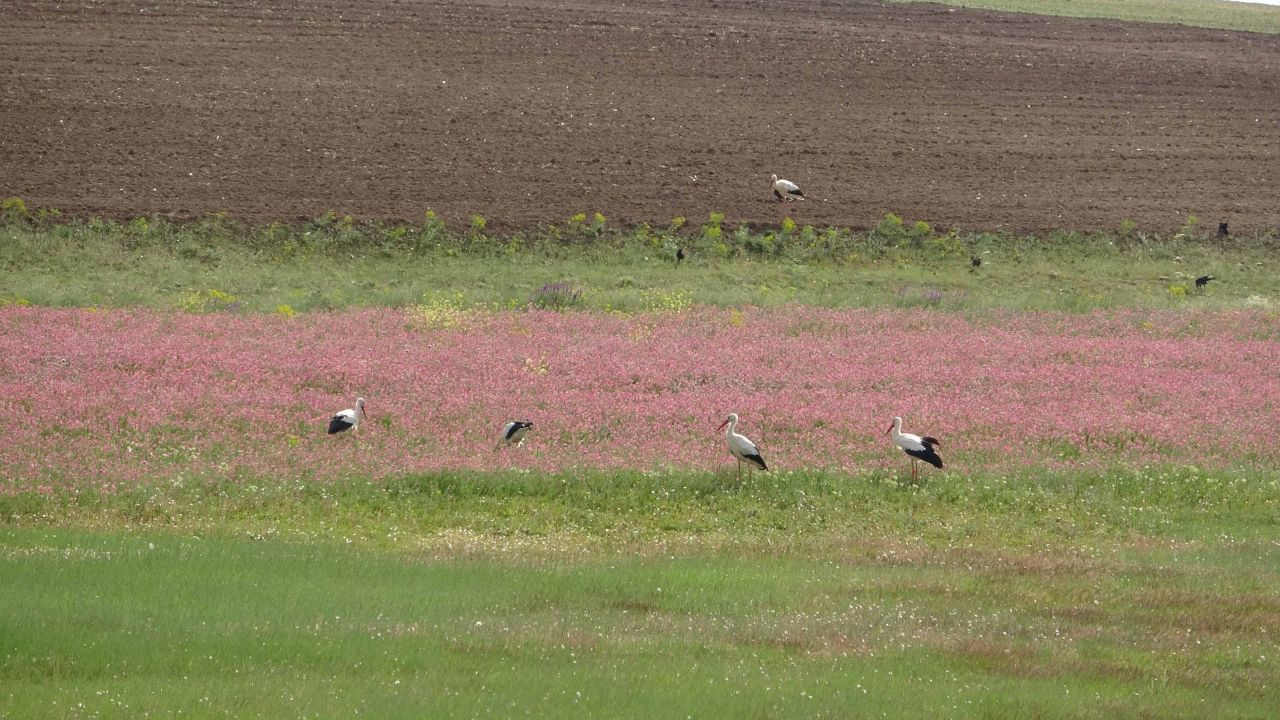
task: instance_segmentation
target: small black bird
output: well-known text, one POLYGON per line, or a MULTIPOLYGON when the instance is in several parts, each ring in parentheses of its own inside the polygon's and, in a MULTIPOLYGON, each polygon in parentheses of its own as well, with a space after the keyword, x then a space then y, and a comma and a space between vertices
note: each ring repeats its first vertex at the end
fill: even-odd
POLYGON ((677 265, 683 260, 685 259, 685 255, 684 251, 682 247, 678 247, 677 251, 675 256, 677 265))
POLYGON ((971 255, 971 267, 975 269, 981 266, 982 262, 982 258, 976 255, 971 255))
POLYGON ((1218 228, 1217 234, 1219 238, 1224 238, 1229 236, 1228 226, 1228 222, 1220 222, 1218 228))
POLYGON ((1210 281, 1216 278, 1212 275, 1204 275, 1199 277, 1195 281, 1195 285, 1197 289, 1203 289, 1206 284, 1210 281))

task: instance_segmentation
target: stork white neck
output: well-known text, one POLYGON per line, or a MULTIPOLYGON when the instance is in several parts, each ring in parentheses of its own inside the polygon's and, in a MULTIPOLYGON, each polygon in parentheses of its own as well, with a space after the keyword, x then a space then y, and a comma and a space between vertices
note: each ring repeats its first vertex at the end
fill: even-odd
POLYGON ((731 413, 721 425, 720 427, 723 428, 727 426, 726 436, 732 446, 735 437, 741 437, 736 435, 736 426, 738 421, 738 417, 736 413, 731 413))
POLYGON ((898 416, 892 417, 892 425, 890 429, 891 437, 896 444, 903 436, 901 432, 902 418, 898 416))

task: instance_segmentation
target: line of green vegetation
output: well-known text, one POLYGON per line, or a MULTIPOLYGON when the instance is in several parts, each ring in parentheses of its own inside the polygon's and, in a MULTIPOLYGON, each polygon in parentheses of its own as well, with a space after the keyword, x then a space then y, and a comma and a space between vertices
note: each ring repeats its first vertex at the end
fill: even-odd
POLYGON ((158 218, 61 220, 54 211, 30 212, 18 201, 0 215, 0 303, 61 307, 139 307, 196 312, 298 312, 359 307, 545 308, 638 311, 682 309, 691 305, 727 306, 800 304, 830 307, 933 307, 961 312, 1000 308, 1075 312, 1126 307, 1218 309, 1280 305, 1280 277, 1271 271, 1280 259, 1280 238, 1274 233, 1219 238, 1192 218, 1176 233, 1147 233, 1126 222, 1113 233, 1056 232, 1044 235, 943 231, 889 213, 870 231, 797 226, 790 220, 775 228, 729 227, 719 212, 696 224, 677 217, 666 227, 610 228, 602 216, 579 214, 562 225, 500 235, 488 233, 480 216, 465 228, 450 228, 429 212, 422 225, 365 223, 329 214, 309 222, 248 227, 219 216, 179 224, 158 218), (1216 282, 1197 289, 1194 278, 1213 273, 1216 282))
POLYGON ((988 545, 1057 546, 1140 534, 1208 541, 1233 522, 1232 535, 1270 537, 1280 520, 1280 474, 1268 469, 1203 470, 1191 467, 1116 468, 1109 470, 1051 471, 1035 467, 1016 474, 942 474, 913 485, 896 468, 852 475, 818 469, 759 473, 739 484, 733 472, 605 470, 584 470, 560 473, 453 471, 397 476, 388 479, 307 477, 284 479, 238 473, 232 477, 200 478, 175 475, 139 485, 100 491, 92 487, 31 489, 12 487, 0 496, 0 525, 171 529, 184 532, 219 532, 278 535, 304 541, 337 537, 400 548, 402 536, 415 548, 422 538, 447 530, 493 537, 548 537, 566 534, 604 545, 651 541, 675 535, 694 535, 768 544, 836 531, 860 534, 907 533, 923 542, 951 546, 973 540, 988 545))
POLYGON ((909 486, 884 477, 809 473, 760 474, 735 490, 731 474, 622 472, 567 475, 456 473, 410 475, 378 482, 165 481, 117 493, 29 492, 0 498, 0 717, 554 717, 823 717, 1270 718, 1279 704, 1280 620, 1277 475, 1268 471, 1209 473, 1184 468, 1085 474, 973 478, 939 475, 909 486))
POLYGON ((894 0, 898 2, 938 2, 953 6, 1035 14, 1088 18, 1106 18, 1130 21, 1174 23, 1200 27, 1237 30, 1266 33, 1280 33, 1280 7, 1248 2, 1231 2, 1223 0, 894 0))

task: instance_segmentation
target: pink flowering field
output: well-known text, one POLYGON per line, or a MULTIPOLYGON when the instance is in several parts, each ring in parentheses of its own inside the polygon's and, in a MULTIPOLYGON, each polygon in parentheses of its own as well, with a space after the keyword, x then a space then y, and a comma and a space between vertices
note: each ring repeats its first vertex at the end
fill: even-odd
POLYGON ((174 314, 140 310, 103 311, 0 307, 0 407, 7 421, 0 456, 0 481, 7 491, 93 486, 106 489, 177 477, 337 479, 375 478, 446 469, 733 469, 717 426, 729 411, 741 414, 740 431, 757 441, 772 469, 898 473, 907 464, 883 434, 894 414, 905 417, 904 430, 940 437, 948 473, 976 474, 1162 464, 1208 467, 1275 467, 1280 449, 1271 434, 1280 411, 1280 317, 1263 311, 1202 313, 1129 311, 1082 315, 1001 312, 976 318, 927 310, 709 309, 642 315, 524 311, 420 316, 394 309, 296 315, 174 314), (369 417, 358 435, 326 436, 327 416, 353 404, 357 395, 367 398, 369 417), (522 448, 495 449, 501 425, 508 419, 531 419, 537 425, 522 448))

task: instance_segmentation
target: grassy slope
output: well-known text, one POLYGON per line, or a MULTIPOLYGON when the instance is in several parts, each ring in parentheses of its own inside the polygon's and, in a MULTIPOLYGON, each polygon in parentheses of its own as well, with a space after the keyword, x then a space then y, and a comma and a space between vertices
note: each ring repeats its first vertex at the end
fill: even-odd
POLYGON ((1005 11, 1066 16, 1184 24, 1192 26, 1270 33, 1280 33, 1280 7, 1260 4, 1211 0, 953 0, 917 0, 922 1, 936 1, 951 5, 1005 11))
POLYGON ((504 308, 524 306, 544 284, 565 280, 581 291, 584 308, 625 310, 665 309, 688 303, 729 306, 795 303, 829 306, 930 305, 969 312, 995 307, 1076 311, 1131 306, 1221 308, 1280 303, 1280 278, 1268 270, 1280 260, 1280 246, 1270 236, 1217 242, 1201 230, 1164 238, 1140 234, 1083 236, 1065 233, 1043 238, 980 234, 913 234, 908 225, 864 233, 796 231, 784 237, 778 233, 658 231, 607 232, 600 237, 474 237, 414 228, 407 237, 385 228, 294 228, 285 232, 216 227, 154 225, 145 232, 103 225, 42 226, 19 223, 0 227, 0 300, 54 306, 143 306, 166 309, 272 311, 284 304, 297 311, 336 309, 354 306, 405 306, 423 302, 504 308), (1211 272, 1219 281, 1197 293, 1192 279, 1211 272), (678 268, 671 259, 677 244, 685 246, 690 258, 678 268), (210 298, 210 290, 234 296, 234 302, 210 298), (982 267, 971 269, 970 255, 982 257, 982 267))
POLYGON ((14 717, 224 715, 276 717, 524 715, 539 717, 668 716, 727 717, 935 717, 943 707, 954 717, 1269 717, 1280 696, 1275 680, 1280 620, 1275 478, 1267 473, 1216 477, 1187 470, 1072 477, 966 478, 937 474, 921 485, 808 473, 772 473, 731 492, 727 476, 620 473, 546 478, 522 474, 413 476, 379 485, 355 482, 332 486, 190 485, 168 481, 115 496, 28 495, 0 500, 0 639, 0 714, 14 717))
POLYGON ((4 530, 5 573, 0 712, 15 717, 263 716, 274 717, 530 715, 536 717, 654 716, 747 717, 881 716, 934 718, 942 707, 954 717, 1269 717, 1280 697, 1275 685, 1276 631, 1276 557, 1260 543, 1159 547, 1103 546, 1080 553, 917 549, 894 544, 828 547, 804 556, 696 554, 502 562, 486 558, 420 563, 412 555, 305 544, 167 535, 4 530))

